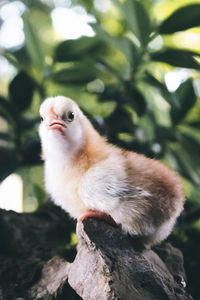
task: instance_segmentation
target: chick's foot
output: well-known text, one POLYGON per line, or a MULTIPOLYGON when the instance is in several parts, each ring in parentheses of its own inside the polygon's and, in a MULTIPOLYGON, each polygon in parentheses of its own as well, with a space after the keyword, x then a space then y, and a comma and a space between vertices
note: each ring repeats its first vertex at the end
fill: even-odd
POLYGON ((118 226, 117 224, 111 216, 103 212, 98 211, 94 210, 87 210, 85 214, 81 215, 78 219, 78 223, 83 221, 86 218, 95 218, 102 219, 109 223, 113 225, 118 226))

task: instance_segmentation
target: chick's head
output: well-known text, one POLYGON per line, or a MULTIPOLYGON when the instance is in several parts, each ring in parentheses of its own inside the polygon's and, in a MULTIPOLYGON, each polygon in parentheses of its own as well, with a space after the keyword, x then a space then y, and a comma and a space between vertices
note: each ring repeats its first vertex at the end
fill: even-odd
POLYGON ((41 123, 39 128, 39 132, 41 139, 42 143, 42 147, 44 151, 49 152, 56 149, 56 147, 62 147, 63 149, 72 150, 79 148, 83 142, 83 132, 81 122, 82 124, 83 115, 77 104, 72 100, 68 98, 61 96, 47 98, 43 103, 42 102, 40 109, 41 123))

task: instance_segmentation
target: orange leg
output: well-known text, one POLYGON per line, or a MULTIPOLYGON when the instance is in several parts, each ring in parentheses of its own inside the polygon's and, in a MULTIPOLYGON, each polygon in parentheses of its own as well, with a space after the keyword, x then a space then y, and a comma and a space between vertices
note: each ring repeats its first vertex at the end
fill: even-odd
POLYGON ((109 215, 105 213, 99 211, 91 210, 87 210, 86 213, 78 218, 78 222, 80 222, 84 220, 86 218, 90 218, 88 217, 102 219, 111 224, 116 225, 117 225, 113 218, 109 215))

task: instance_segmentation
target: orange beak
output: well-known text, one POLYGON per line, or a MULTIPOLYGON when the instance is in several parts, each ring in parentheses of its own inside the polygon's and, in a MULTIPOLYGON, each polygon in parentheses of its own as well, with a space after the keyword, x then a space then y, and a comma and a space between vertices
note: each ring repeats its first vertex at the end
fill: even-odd
POLYGON ((52 120, 57 119, 58 121, 58 115, 54 112, 53 108, 51 108, 50 113, 50 120, 52 120))
POLYGON ((50 112, 49 124, 47 125, 49 128, 50 129, 57 130, 61 132, 63 135, 63 126, 64 128, 68 127, 66 125, 59 117, 54 111, 55 110, 51 109, 50 112))

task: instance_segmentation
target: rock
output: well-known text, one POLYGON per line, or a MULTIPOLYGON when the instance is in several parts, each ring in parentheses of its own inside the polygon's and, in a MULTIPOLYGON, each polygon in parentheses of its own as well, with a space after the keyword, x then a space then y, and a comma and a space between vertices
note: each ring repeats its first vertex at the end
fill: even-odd
POLYGON ((121 229, 102 220, 87 218, 77 225, 78 244, 76 257, 72 263, 73 254, 66 250, 66 245, 70 240, 70 234, 74 225, 70 218, 59 208, 52 204, 48 203, 32 214, 19 214, 9 211, 0 210, 0 300, 31 300, 35 299, 46 300, 61 299, 78 300, 120 300, 138 300, 145 299, 152 300, 179 299, 184 300, 193 298, 186 292, 186 280, 183 265, 183 258, 181 252, 168 244, 164 243, 151 249, 145 249, 139 239, 131 237, 123 233, 121 229))
POLYGON ((20 214, 10 211, 0 210, 0 300, 11 300, 19 298, 26 299, 29 291, 41 277, 41 272, 47 261, 56 256, 64 254, 64 258, 68 259, 71 253, 63 251, 66 244, 70 242, 70 234, 72 230, 75 230, 74 224, 67 214, 63 212, 60 208, 48 202, 37 211, 33 213, 26 213, 20 214), (63 245, 63 249, 58 249, 58 245, 63 245))
POLYGON ((77 300, 81 299, 76 293, 69 285, 67 281, 68 275, 68 268, 70 264, 63 259, 58 257, 54 257, 46 263, 43 267, 40 280, 33 286, 28 294, 28 299, 45 299, 43 300, 52 299, 64 299, 77 300))
POLYGON ((184 289, 185 275, 183 268, 183 261, 181 252, 170 245, 166 243, 156 248, 156 252, 150 249, 145 249, 138 239, 129 236, 121 232, 120 228, 117 228, 103 221, 89 218, 78 224, 77 229, 77 234, 79 241, 76 257, 74 261, 69 267, 68 282, 77 293, 85 300, 112 300, 116 299, 127 300, 142 300, 146 299, 150 300, 179 299, 184 300, 193 298, 184 289), (157 253, 162 253, 162 259, 158 255, 157 253), (177 281, 177 277, 183 279, 177 281))

